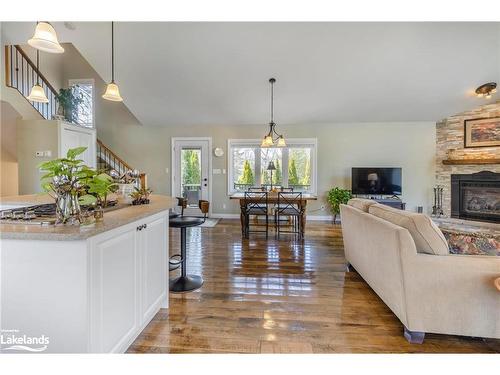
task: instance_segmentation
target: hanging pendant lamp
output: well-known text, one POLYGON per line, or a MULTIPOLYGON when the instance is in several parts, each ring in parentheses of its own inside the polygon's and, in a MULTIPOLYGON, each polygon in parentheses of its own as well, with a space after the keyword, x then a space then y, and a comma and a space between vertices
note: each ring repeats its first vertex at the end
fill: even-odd
POLYGON ((28 44, 34 48, 46 52, 51 53, 55 53, 59 54, 64 52, 64 48, 59 44, 56 32, 53 26, 48 22, 43 21, 41 22, 37 22, 35 32, 32 38, 28 40, 28 44))
POLYGON ((42 103, 48 103, 49 101, 42 86, 39 83, 39 51, 38 48, 36 52, 37 54, 37 61, 36 65, 37 71, 37 81, 35 85, 33 86, 27 99, 30 101, 42 103))
POLYGON ((271 85, 271 120, 269 124, 269 131, 264 137, 260 146, 264 148, 271 147, 286 147, 286 143, 284 137, 276 132, 276 125, 274 122, 274 84, 277 80, 274 78, 270 78, 269 81, 271 85))
POLYGON ((104 99, 112 101, 119 102, 123 101, 123 99, 120 94, 119 89, 117 85, 114 80, 114 22, 111 23, 111 27, 112 55, 112 64, 111 62, 112 77, 111 82, 107 85, 105 93, 102 96, 104 99))

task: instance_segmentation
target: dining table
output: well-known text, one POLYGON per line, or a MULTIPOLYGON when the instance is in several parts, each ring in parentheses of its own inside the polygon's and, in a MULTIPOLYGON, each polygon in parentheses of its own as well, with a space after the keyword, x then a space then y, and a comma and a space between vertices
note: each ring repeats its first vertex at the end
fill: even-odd
MULTIPOLYGON (((246 217, 245 213, 247 210, 247 205, 250 203, 261 203, 266 204, 266 199, 262 196, 256 196, 251 198, 247 197, 245 200, 245 192, 237 192, 230 195, 230 199, 239 200, 240 204, 240 219, 243 231, 246 225, 246 217)), ((306 223, 306 210, 307 202, 311 200, 317 200, 317 196, 309 193, 302 193, 300 200, 298 197, 294 198, 287 198, 287 202, 294 204, 296 204, 301 213, 300 220, 300 227, 301 237, 304 238, 305 227, 306 223)), ((270 205, 274 205, 278 204, 278 192, 268 192, 267 199, 267 203, 270 205)))

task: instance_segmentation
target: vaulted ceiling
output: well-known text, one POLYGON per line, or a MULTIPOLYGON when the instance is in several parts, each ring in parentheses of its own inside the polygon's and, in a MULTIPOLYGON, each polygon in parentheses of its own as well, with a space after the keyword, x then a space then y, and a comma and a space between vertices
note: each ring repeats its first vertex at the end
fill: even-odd
MULTIPOLYGON (((267 123, 269 119, 269 77, 276 77, 275 121, 282 124, 353 122, 434 121, 484 103, 473 95, 474 89, 482 83, 500 80, 500 27, 498 23, 172 23, 120 22, 115 24, 115 75, 126 105, 145 126, 172 126, 190 124, 226 124, 237 125, 267 123)), ((76 22, 70 28, 56 21, 55 26, 61 42, 72 42, 106 82, 110 77, 110 23, 76 22)), ((2 23, 4 43, 24 43, 32 34, 35 23, 2 23)))

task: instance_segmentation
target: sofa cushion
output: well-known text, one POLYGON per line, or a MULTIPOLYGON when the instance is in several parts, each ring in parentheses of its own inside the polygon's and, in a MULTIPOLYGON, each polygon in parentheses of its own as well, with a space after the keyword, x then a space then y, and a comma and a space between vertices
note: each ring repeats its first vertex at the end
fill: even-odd
POLYGON ((436 255, 447 255, 449 251, 447 242, 443 234, 427 215, 400 210, 381 204, 374 204, 369 207, 369 213, 375 216, 407 229, 412 237, 415 243, 418 252, 436 255))
POLYGON ((368 209, 371 205, 376 204, 376 201, 369 199, 357 198, 353 198, 349 200, 347 204, 353 207, 368 213, 368 209))

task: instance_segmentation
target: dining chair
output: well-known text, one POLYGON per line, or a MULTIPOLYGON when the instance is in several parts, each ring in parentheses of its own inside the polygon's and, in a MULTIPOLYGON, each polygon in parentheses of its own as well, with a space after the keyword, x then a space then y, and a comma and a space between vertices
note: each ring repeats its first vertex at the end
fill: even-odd
POLYGON ((276 232, 279 240, 280 233, 290 233, 295 234, 302 238, 302 233, 301 226, 303 211, 300 204, 302 200, 302 192, 278 192, 277 204, 275 210, 275 214, 276 232), (291 223, 287 220, 283 221, 280 217, 287 217, 291 219, 291 223), (284 228, 290 228, 290 230, 284 230, 284 228), (287 222, 287 224, 283 224, 283 222, 287 222))
MULTIPOLYGON (((244 234, 245 238, 249 238, 249 233, 266 233, 266 238, 268 238, 269 222, 269 215, 268 217, 269 207, 268 192, 265 191, 253 192, 248 191, 244 193, 244 203, 242 208, 243 212, 242 213, 244 217, 244 234), (250 215, 254 216, 259 217, 265 216, 265 230, 251 230, 250 215)), ((254 224, 257 227, 262 226, 257 220, 254 224)))

